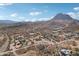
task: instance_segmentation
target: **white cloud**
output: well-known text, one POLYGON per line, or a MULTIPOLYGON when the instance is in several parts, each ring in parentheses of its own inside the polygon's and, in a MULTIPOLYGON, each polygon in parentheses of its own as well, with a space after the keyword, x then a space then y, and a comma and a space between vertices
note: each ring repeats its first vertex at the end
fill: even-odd
POLYGON ((66 14, 70 15, 72 18, 77 18, 77 17, 76 13, 72 12, 70 12, 66 14))
POLYGON ((27 22, 30 20, 28 19, 23 20, 27 22))
POLYGON ((73 12, 69 12, 66 14, 71 15, 75 15, 75 13, 73 12))
POLYGON ((77 12, 78 13, 72 12, 66 13, 72 17, 72 18, 79 19, 79 13, 77 12))
POLYGON ((72 8, 76 11, 78 11, 79 9, 79 7, 72 8))
POLYGON ((5 9, 5 6, 13 5, 13 3, 0 3, 0 9, 5 9))
POLYGON ((42 14, 42 12, 38 11, 33 11, 35 12, 30 12, 29 15, 34 16, 36 16, 42 14))
POLYGON ((46 21, 50 19, 51 18, 39 18, 38 21, 46 21))
POLYGON ((79 14, 78 10, 79 12, 79 7, 74 7, 73 10, 74 8, 75 12, 68 12, 67 14, 71 16, 72 18, 79 19, 79 14))
POLYGON ((0 20, 5 20, 7 16, 3 15, 5 16, 1 15, 0 16, 0 20))
POLYGON ((0 6, 5 6, 12 5, 12 3, 0 3, 0 6))
POLYGON ((40 18, 37 20, 39 21, 45 21, 50 20, 55 16, 51 16, 51 17, 46 18, 48 17, 40 18))
POLYGON ((37 18, 25 19, 23 20, 27 22, 29 21, 33 22, 38 21, 46 21, 50 20, 55 16, 50 16, 52 17, 47 17, 37 18))
POLYGON ((9 16, 13 17, 16 17, 17 15, 17 13, 14 13, 9 16))
POLYGON ((51 16, 50 19, 51 19, 55 16, 51 16))
POLYGON ((1 16, 0 15, 0 19, 3 19, 5 17, 1 16))
POLYGON ((25 17, 20 16, 19 19, 25 19, 25 17))
POLYGON ((38 19, 35 18, 31 18, 33 19, 25 19, 24 21, 28 22, 29 21, 34 22, 38 19))
POLYGON ((1 19, 3 16, 0 16, 1 19))

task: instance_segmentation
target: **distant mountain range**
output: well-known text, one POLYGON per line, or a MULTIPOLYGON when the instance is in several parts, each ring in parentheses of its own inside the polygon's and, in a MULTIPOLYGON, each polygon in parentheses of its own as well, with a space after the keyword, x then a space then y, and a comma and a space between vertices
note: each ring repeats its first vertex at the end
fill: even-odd
MULTIPOLYGON (((69 20, 76 20, 74 19, 70 16, 66 14, 60 13, 58 14, 53 18, 50 20, 48 21, 54 21, 58 20, 56 21, 61 20, 66 20, 64 21, 69 20)), ((19 22, 10 20, 0 20, 0 24, 10 24, 17 23, 21 23, 21 24, 24 22, 19 22)), ((25 22, 24 23, 28 23, 29 22, 25 22)), ((40 22, 42 21, 37 21, 40 22)), ((44 21, 43 20, 43 22, 44 22, 44 21)))
POLYGON ((6 20, 0 20, 0 28, 13 25, 13 24, 18 23, 16 21, 6 20))
POLYGON ((16 23, 16 21, 6 20, 0 20, 0 24, 9 24, 16 23))
POLYGON ((10 28, 15 29, 16 28, 20 30, 21 28, 21 30, 32 31, 41 31, 45 32, 43 31, 50 32, 55 28, 63 28, 65 30, 71 29, 69 30, 79 29, 79 21, 66 14, 60 13, 58 14, 54 17, 55 18, 48 20, 50 21, 45 21, 41 22, 43 21, 33 22, 19 22, 17 23, 13 21, 5 20, 0 20, 0 23, 7 24, 12 24, 13 22, 13 25, 8 27, 8 28, 12 29, 10 28))

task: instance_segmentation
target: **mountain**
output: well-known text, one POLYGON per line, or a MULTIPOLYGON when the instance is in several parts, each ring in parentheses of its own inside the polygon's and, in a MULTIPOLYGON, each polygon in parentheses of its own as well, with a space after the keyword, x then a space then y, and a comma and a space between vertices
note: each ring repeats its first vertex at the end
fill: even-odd
POLYGON ((0 24, 9 24, 16 23, 16 21, 6 20, 0 20, 0 24))
POLYGON ((0 28, 10 26, 18 22, 15 21, 7 20, 6 20, 0 20, 0 28))
POLYGON ((66 14, 60 13, 58 14, 53 18, 54 20, 58 19, 67 20, 72 20, 74 19, 70 16, 66 14))
MULTIPOLYGON (((12 25, 12 26, 4 27, 5 29, 7 29, 8 31, 12 30, 11 31, 13 31, 13 32, 15 31, 15 32, 18 32, 17 30, 19 30, 23 32, 26 31, 26 32, 30 32, 30 31, 50 32, 51 33, 54 28, 59 28, 60 30, 61 28, 65 30, 74 30, 74 29, 79 29, 79 21, 66 14, 61 13, 57 14, 56 16, 48 21, 44 21, 42 22, 41 20, 40 22, 19 22, 12 25), (8 30, 9 28, 10 30, 8 30), (16 29, 18 29, 16 30, 16 29), (14 29, 14 30, 13 29, 14 29), (15 30, 16 30, 16 31, 15 30)), ((11 23, 11 22, 14 23, 14 22, 11 21, 8 22, 6 21, 8 23, 11 23)))
POLYGON ((60 25, 60 26, 73 23, 76 21, 78 20, 76 20, 70 16, 66 14, 60 13, 58 14, 54 17, 54 18, 49 21, 50 23, 48 24, 52 25, 50 24, 55 25, 60 25))
POLYGON ((61 27, 65 29, 63 30, 73 30, 79 28, 78 25, 79 27, 79 20, 72 18, 70 15, 66 14, 60 13, 58 14, 54 17, 54 18, 49 21, 49 24, 48 24, 50 28, 54 28, 54 27, 58 28, 61 27))

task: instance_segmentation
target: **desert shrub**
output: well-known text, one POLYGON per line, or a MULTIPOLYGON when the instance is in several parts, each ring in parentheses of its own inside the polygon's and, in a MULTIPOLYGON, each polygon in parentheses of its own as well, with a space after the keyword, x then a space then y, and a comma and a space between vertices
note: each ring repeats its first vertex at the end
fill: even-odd
POLYGON ((48 56, 53 56, 51 55, 55 56, 59 55, 58 48, 56 46, 52 46, 48 48, 48 45, 43 44, 38 44, 40 45, 36 45, 38 46, 36 47, 38 51, 39 49, 39 55, 48 56))
POLYGON ((16 56, 12 53, 14 52, 6 52, 1 55, 2 56, 16 56))
POLYGON ((27 49, 23 48, 20 49, 15 51, 18 55, 23 54, 27 52, 27 49))
POLYGON ((41 44, 39 44, 35 47, 39 50, 44 50, 45 49, 45 45, 41 44))
POLYGON ((72 51, 72 55, 75 56, 79 56, 79 48, 75 48, 75 49, 76 50, 72 51))
POLYGON ((77 44, 74 40, 72 43, 73 46, 77 46, 77 44))

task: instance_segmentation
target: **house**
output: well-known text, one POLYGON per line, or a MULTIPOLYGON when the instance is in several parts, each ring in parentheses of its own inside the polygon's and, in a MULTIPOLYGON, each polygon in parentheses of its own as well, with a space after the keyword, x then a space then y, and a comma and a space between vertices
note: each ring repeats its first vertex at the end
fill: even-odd
POLYGON ((70 56, 70 53, 71 51, 65 48, 63 48, 60 50, 60 54, 63 56, 70 56))

